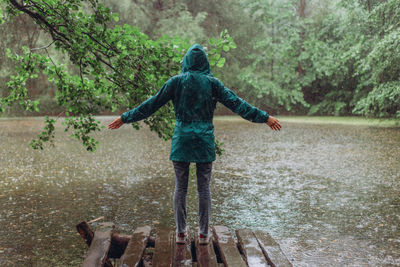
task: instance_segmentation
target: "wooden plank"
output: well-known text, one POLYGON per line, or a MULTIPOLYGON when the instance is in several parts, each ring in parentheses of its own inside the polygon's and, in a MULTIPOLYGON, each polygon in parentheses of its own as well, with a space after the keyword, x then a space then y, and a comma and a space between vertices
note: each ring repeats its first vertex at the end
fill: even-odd
POLYGON ((78 232, 84 240, 88 247, 90 247, 91 243, 93 239, 94 234, 89 225, 87 222, 84 221, 76 225, 77 230, 78 232))
POLYGON ((173 250, 173 246, 175 231, 169 229, 161 228, 163 229, 159 229, 156 231, 156 235, 155 246, 153 256, 153 267, 168 267, 172 266, 173 250))
POLYGON ((188 235, 186 244, 178 244, 174 241, 176 241, 176 234, 173 235, 174 256, 173 265, 175 267, 193 266, 192 265, 191 242, 190 235, 190 231, 188 227, 187 231, 188 235))
POLYGON ((124 267, 134 267, 139 266, 142 257, 147 244, 148 237, 150 236, 151 226, 142 226, 144 227, 139 227, 135 229, 120 261, 120 265, 124 267))
POLYGON ((89 248, 85 259, 83 263, 83 267, 94 267, 105 266, 113 266, 109 262, 107 255, 110 248, 112 232, 114 228, 114 223, 101 223, 97 231, 95 231, 93 239, 89 248))
POLYGON ((226 267, 247 267, 242 257, 239 252, 232 236, 229 230, 226 226, 213 226, 213 235, 216 241, 217 246, 219 250, 220 256, 226 267))
POLYGON ((131 238, 131 236, 129 235, 113 233, 112 235, 110 249, 108 253, 108 257, 111 258, 117 258, 119 259, 123 254, 131 238))
POLYGON ((255 236, 251 230, 247 229, 241 229, 235 231, 238 239, 238 242, 241 247, 246 259, 247 264, 249 267, 258 266, 263 267, 267 267, 268 265, 263 253, 255 236))
POLYGON ((267 232, 259 230, 255 230, 254 233, 263 252, 269 264, 270 265, 274 267, 276 266, 281 267, 291 267, 292 265, 282 251, 279 245, 267 232))
POLYGON ((217 259, 213 246, 213 241, 212 243, 213 238, 211 232, 209 232, 210 237, 209 238, 209 244, 207 245, 199 245, 198 242, 198 235, 196 235, 195 240, 196 253, 197 259, 197 263, 199 267, 218 267, 217 263, 217 259))

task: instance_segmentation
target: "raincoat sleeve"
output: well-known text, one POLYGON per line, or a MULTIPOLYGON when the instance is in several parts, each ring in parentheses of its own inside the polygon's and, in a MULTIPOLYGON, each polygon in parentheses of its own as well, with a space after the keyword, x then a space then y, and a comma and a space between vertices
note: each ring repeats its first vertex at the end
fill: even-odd
POLYGON ((174 82, 172 78, 166 82, 158 92, 158 93, 145 101, 137 107, 133 109, 122 114, 121 118, 124 123, 130 123, 138 121, 145 119, 150 116, 166 103, 173 98, 174 92, 174 82))
POLYGON ((234 112, 242 117, 247 120, 257 123, 264 123, 268 121, 269 116, 267 112, 259 109, 251 105, 244 100, 239 97, 230 89, 225 87, 222 83, 218 81, 216 87, 216 94, 217 100, 234 112))

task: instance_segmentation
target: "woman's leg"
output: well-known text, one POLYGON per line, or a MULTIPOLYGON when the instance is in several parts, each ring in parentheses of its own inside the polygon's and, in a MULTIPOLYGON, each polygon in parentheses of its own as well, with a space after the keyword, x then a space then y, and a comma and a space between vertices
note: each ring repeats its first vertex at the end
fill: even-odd
POLYGON ((174 203, 174 215, 176 226, 176 231, 179 233, 184 233, 186 230, 186 198, 188 186, 189 168, 190 163, 181 162, 177 162, 173 162, 175 173, 175 180, 174 203))
POLYGON ((199 233, 206 236, 208 235, 209 221, 210 212, 211 208, 211 200, 210 183, 212 168, 212 162, 207 163, 196 163, 197 171, 197 187, 199 199, 199 233))

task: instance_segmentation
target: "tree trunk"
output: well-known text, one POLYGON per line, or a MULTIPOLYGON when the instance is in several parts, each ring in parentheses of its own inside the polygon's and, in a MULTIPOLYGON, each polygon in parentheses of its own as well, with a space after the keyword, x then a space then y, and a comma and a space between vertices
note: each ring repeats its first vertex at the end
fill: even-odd
MULTIPOLYGON (((298 12, 301 22, 305 17, 305 12, 306 4, 306 0, 300 0, 298 6, 298 12)), ((304 52, 303 44, 305 32, 303 25, 301 25, 300 28, 301 28, 300 35, 299 48, 298 55, 300 58, 300 56, 303 50, 304 52)), ((298 59, 298 65, 297 70, 298 68, 298 73, 300 76, 304 74, 304 70, 301 63, 300 59, 298 59)))
MULTIPOLYGON (((271 60, 271 79, 273 82, 274 78, 274 54, 276 53, 272 53, 271 60)), ((272 26, 271 34, 272 36, 272 46, 274 50, 275 36, 275 28, 274 21, 271 26, 272 26)))
POLYGON ((385 12, 386 11, 382 10, 382 29, 379 35, 381 38, 384 36, 385 32, 384 28, 385 24, 385 12))

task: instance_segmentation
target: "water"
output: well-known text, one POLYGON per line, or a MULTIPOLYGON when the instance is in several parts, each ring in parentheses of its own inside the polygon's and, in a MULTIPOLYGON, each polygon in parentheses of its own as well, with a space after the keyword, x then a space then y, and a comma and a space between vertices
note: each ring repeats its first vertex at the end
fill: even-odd
MULTIPOLYGON (((226 153, 215 162, 211 188, 213 197, 211 225, 222 224, 234 229, 247 228, 268 230, 295 266, 399 266, 400 260, 400 128, 375 128, 363 126, 351 126, 285 123, 282 132, 271 132, 266 126, 238 120, 216 120, 216 135, 225 145, 226 153)), ((174 186, 172 165, 168 159, 170 143, 162 141, 146 129, 135 131, 129 125, 115 131, 105 130, 96 135, 101 147, 94 153, 86 152, 81 144, 71 138, 60 129, 56 134, 56 147, 34 152, 27 144, 43 127, 42 119, 28 118, 23 120, 0 120, 0 266, 80 266, 87 248, 74 228, 77 223, 104 215, 106 220, 115 222, 121 232, 129 233, 137 226, 148 224, 154 227, 165 225, 173 226, 172 195, 174 186)), ((193 228, 197 226, 197 202, 195 179, 192 175, 189 186, 188 209, 189 225, 193 228)), ((101 118, 104 124, 110 123, 111 118, 101 118)))

